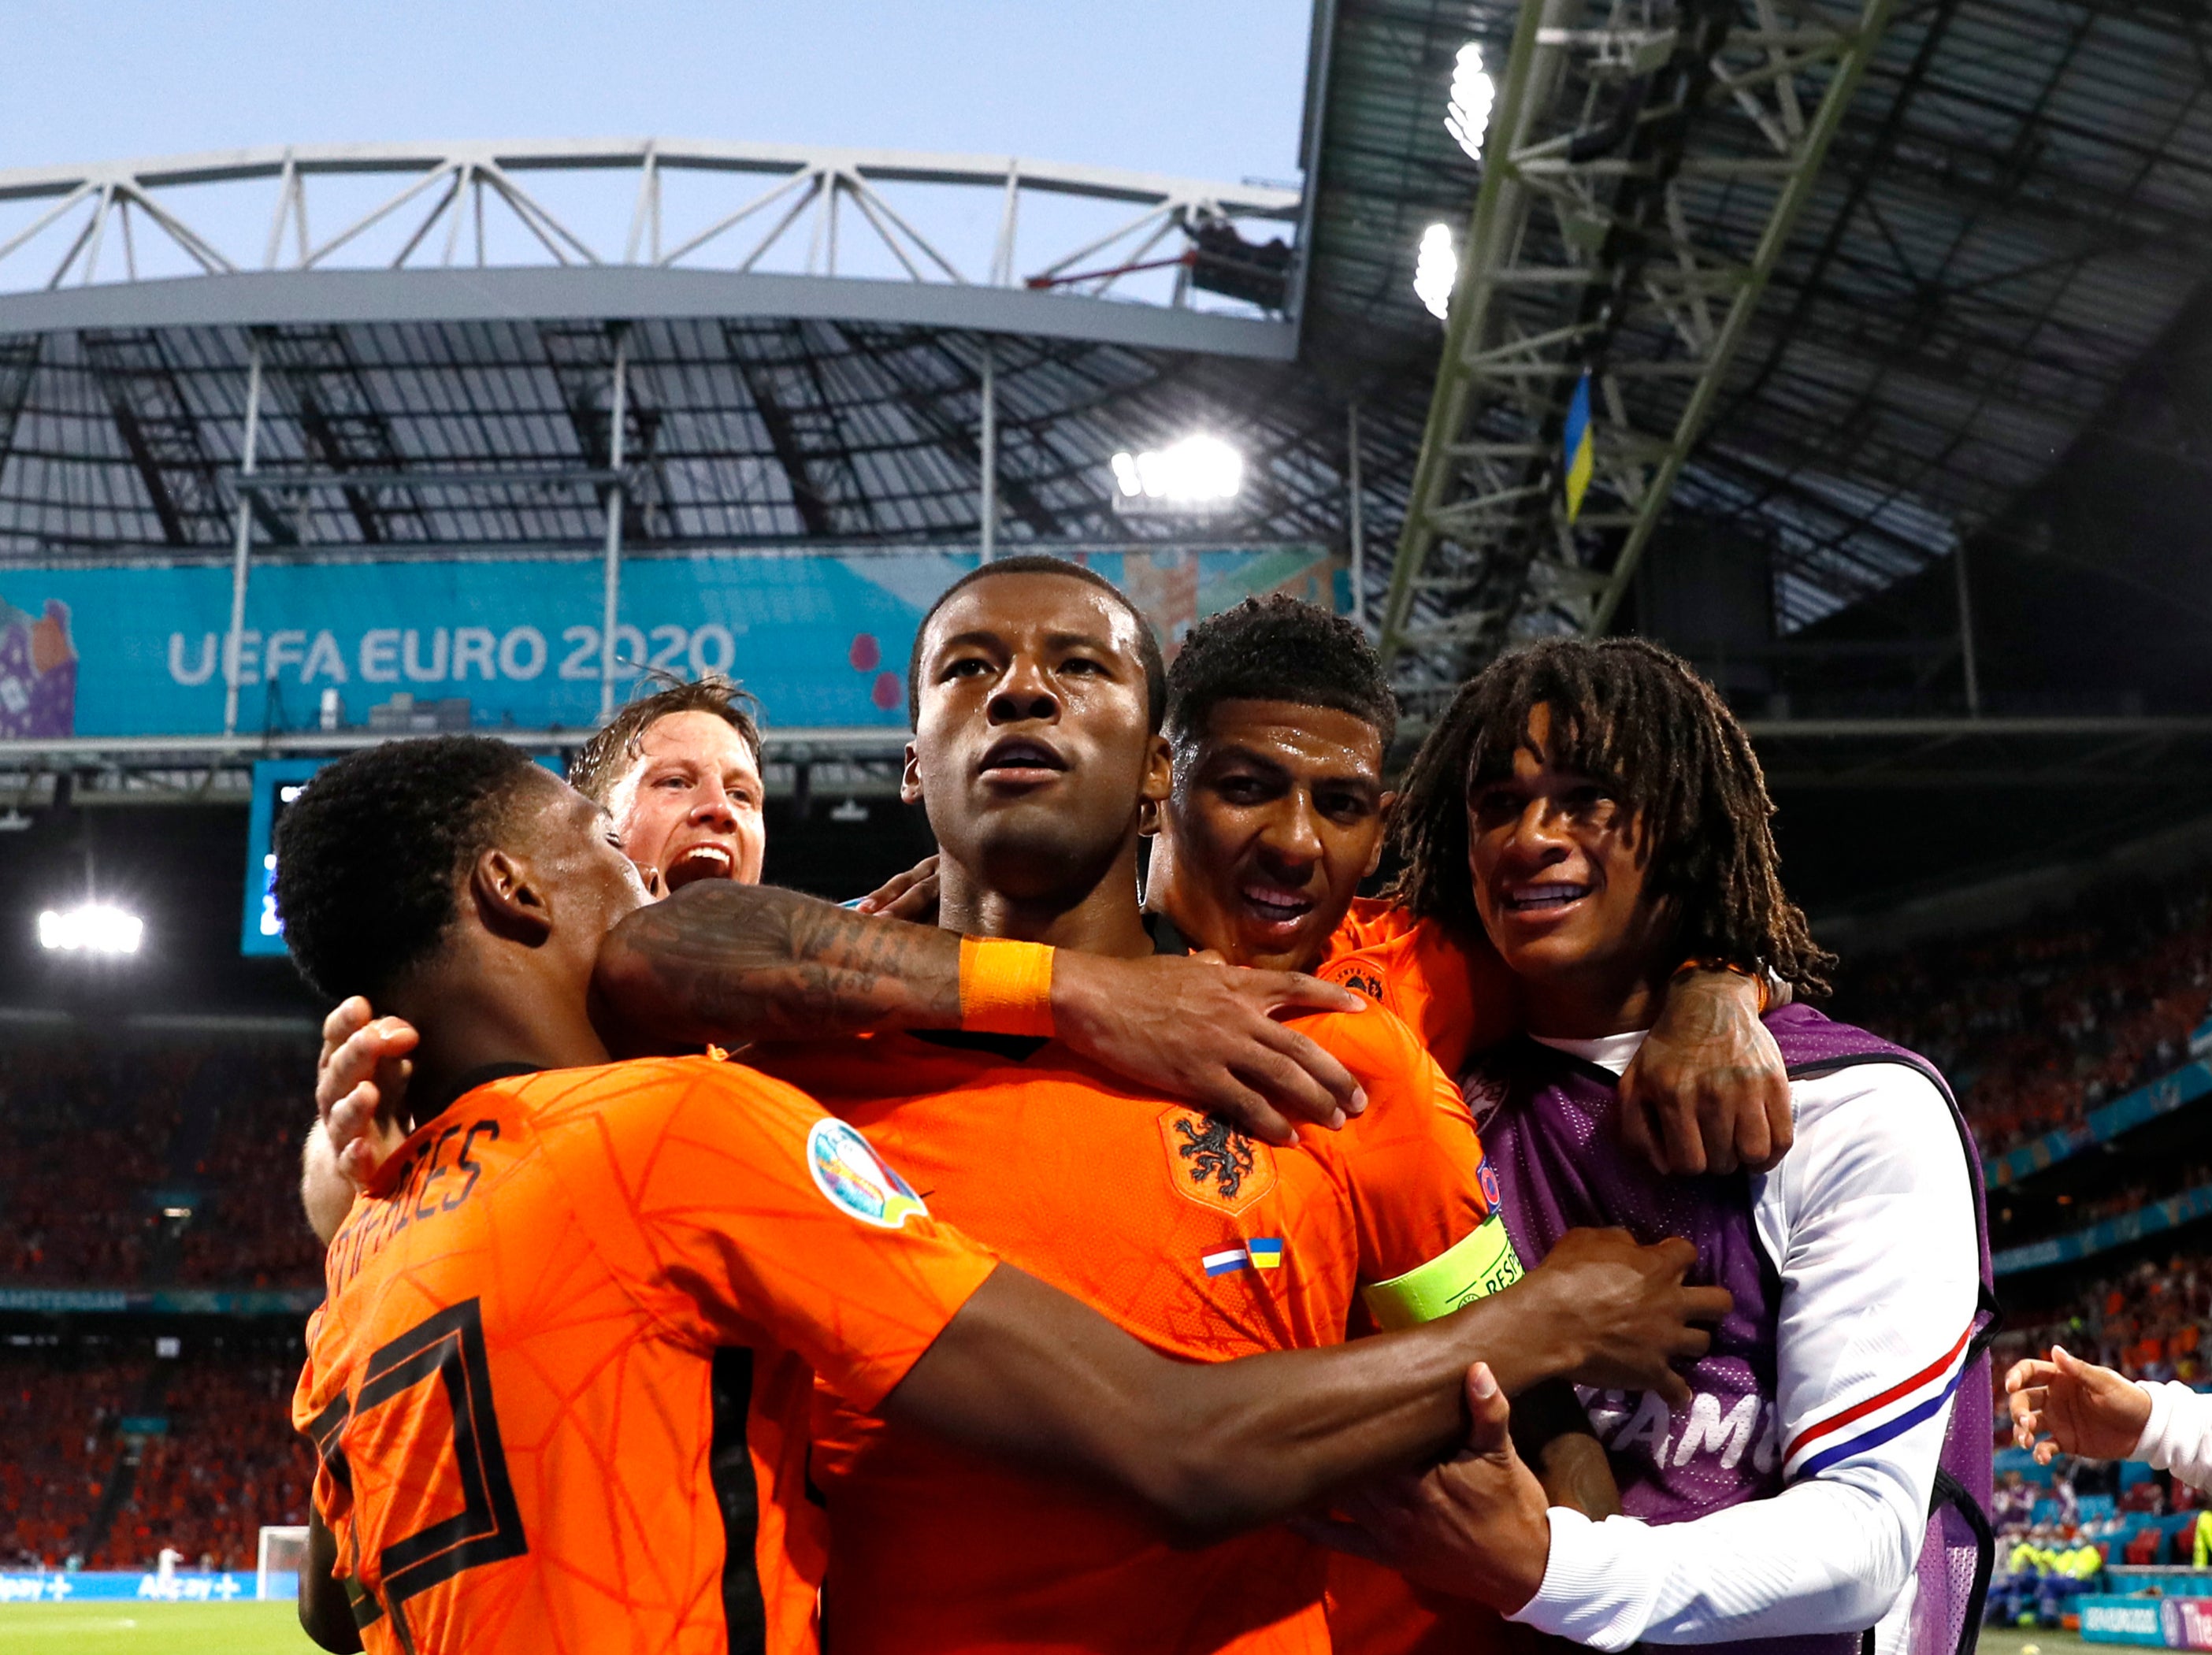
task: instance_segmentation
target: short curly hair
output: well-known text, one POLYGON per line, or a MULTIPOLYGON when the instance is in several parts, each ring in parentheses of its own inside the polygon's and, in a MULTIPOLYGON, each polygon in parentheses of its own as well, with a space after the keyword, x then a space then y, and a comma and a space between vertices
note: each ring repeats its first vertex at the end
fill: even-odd
POLYGON ((757 699, 736 682, 719 673, 708 673, 694 681, 660 676, 660 687, 629 702, 579 750, 567 771, 571 786, 595 802, 606 804, 617 783, 637 759, 647 729, 663 717, 687 711, 704 711, 728 721, 750 751, 757 767, 761 761, 762 745, 757 699))
POLYGON ((289 952, 310 984, 334 1000, 359 993, 376 1001, 432 955, 456 916, 459 874, 495 841, 516 793, 537 775, 552 780, 520 749, 486 737, 454 735, 389 742, 349 755, 318 772, 278 819, 275 838, 275 895, 289 952))
POLYGON ((1168 735, 1177 747, 1203 733, 1214 706, 1226 700, 1263 700, 1328 708, 1349 713, 1378 729, 1386 752, 1395 733, 1398 708, 1378 657, 1361 629, 1348 618, 1279 593, 1264 598, 1251 598, 1194 626, 1169 672, 1168 735))
POLYGON ((1009 575, 1042 574, 1067 576, 1105 592, 1136 624, 1142 667, 1146 674, 1149 721, 1154 733, 1161 727, 1167 701, 1166 667, 1158 638, 1148 618, 1116 585, 1087 567, 1062 558, 1040 554, 1024 554, 981 563, 951 583, 927 611, 916 627, 908 668, 909 727, 918 726, 922 648, 927 632, 936 615, 956 593, 981 581, 1009 575))

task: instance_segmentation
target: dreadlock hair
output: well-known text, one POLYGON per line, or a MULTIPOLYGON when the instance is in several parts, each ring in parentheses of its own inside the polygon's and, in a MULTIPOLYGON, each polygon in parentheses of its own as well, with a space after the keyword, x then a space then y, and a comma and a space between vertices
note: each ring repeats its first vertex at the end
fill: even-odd
POLYGON ((1203 733, 1214 706, 1227 700, 1264 700, 1332 709, 1350 714, 1377 728, 1386 753, 1395 733, 1397 706, 1375 651, 1358 625, 1310 603, 1279 593, 1250 599, 1200 623, 1190 630, 1168 675, 1167 733, 1177 746, 1203 733))
POLYGON ((494 842, 520 788, 548 775, 519 748, 483 736, 445 736, 390 742, 350 754, 319 771, 277 821, 275 895, 289 952, 311 985, 333 1000, 360 993, 380 1003, 392 985, 432 955, 458 914, 457 885, 461 873, 494 842))
POLYGON ((1167 701, 1166 668, 1159 641, 1146 617, 1117 586, 1086 566, 1048 555, 1024 554, 982 563, 952 582, 924 614, 915 630, 908 671, 909 725, 918 725, 921 677, 924 642, 935 616, 957 593, 981 581, 1003 575, 1044 574, 1079 580, 1108 594, 1134 621, 1146 684, 1149 721, 1154 734, 1161 728, 1167 701))
POLYGON ((656 678, 661 687, 630 700, 584 745, 568 767, 568 781, 577 790, 597 803, 606 803, 617 782, 628 772, 638 757, 647 730, 661 718, 681 712, 704 711, 721 718, 733 728, 759 764, 762 748, 757 698, 732 680, 719 673, 708 673, 694 682, 661 673, 656 678))
POLYGON ((1546 640, 1498 660, 1462 686, 1415 757, 1400 795, 1392 835, 1402 867, 1389 894, 1414 911, 1468 932, 1480 929, 1469 878, 1468 801, 1477 789, 1510 775, 1537 706, 1549 708, 1546 762, 1601 782, 1638 818, 1637 856, 1646 867, 1646 899, 1672 901, 1680 918, 1676 946, 1686 958, 1713 957, 1773 971, 1802 994, 1826 994, 1834 958, 1814 943, 1802 912, 1784 895, 1770 825, 1774 809, 1748 739, 1718 694, 1681 659, 1644 639, 1546 640))

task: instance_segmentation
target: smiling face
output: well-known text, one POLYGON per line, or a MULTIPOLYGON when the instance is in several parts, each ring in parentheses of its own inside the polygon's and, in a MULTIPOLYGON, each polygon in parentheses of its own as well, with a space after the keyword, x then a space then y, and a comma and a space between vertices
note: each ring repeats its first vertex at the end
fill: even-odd
POLYGON ((1170 775, 1165 741, 1152 733, 1146 671, 1134 617, 1109 594, 1077 578, 1036 571, 982 578, 953 593, 933 616, 918 650, 916 730, 908 750, 902 796, 925 805, 951 877, 1018 902, 1048 901, 1088 894, 1133 844, 1141 799, 1164 799, 1170 775))
MULTIPOLYGON (((1468 798, 1469 859, 1475 905, 1485 928, 1505 961, 1530 986, 1532 1020, 1547 989, 1571 989, 1583 1007, 1611 1007, 1604 1019, 1637 1028, 1653 975, 1666 970, 1665 946, 1674 927, 1665 904, 1644 901, 1649 860, 1639 856, 1638 819, 1603 782, 1553 767, 1546 756, 1551 709, 1540 705, 1532 715, 1525 742, 1514 751, 1511 773, 1471 784, 1468 798)), ((1579 1033, 1553 1025, 1540 1033, 1579 1033)))
POLYGON ((753 751, 728 721, 710 711, 690 709, 665 715, 647 726, 639 739, 637 758, 610 792, 608 803, 625 848, 639 865, 657 869, 670 891, 698 879, 719 878, 757 884, 764 853, 764 789, 753 751))
POLYGON ((1308 970, 1319 962, 1363 880, 1379 863, 1388 798, 1382 785, 1382 738, 1374 723, 1336 709, 1275 701, 1225 700, 1211 708, 1203 733, 1178 738, 1178 766, 1152 870, 1160 904, 1191 940, 1221 952, 1233 964, 1270 969, 1308 970))

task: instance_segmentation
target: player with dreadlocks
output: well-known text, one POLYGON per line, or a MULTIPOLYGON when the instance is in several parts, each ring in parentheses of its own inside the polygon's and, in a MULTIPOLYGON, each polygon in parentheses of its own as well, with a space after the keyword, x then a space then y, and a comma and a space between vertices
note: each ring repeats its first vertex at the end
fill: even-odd
POLYGON ((1641 640, 1548 641, 1498 661, 1463 688, 1414 764, 1401 809, 1401 897, 1417 915, 1480 929, 1524 986, 1528 1033, 1475 1061, 1463 1086, 1504 1190, 1505 1223, 1522 1258, 1539 1258, 1570 1223, 1687 1237, 1699 1252, 1693 1279, 1732 1288, 1736 1308, 1692 1372, 1686 1407, 1644 1393, 1585 1392, 1594 1426, 1610 1449, 1626 1515, 1600 1522, 1542 1502, 1495 1419, 1479 1421, 1468 1453, 1425 1477, 1357 1497, 1338 1539, 1432 1587, 1476 1596, 1540 1630, 1614 1651, 1632 1644, 1816 1639, 1801 1650, 1849 1655, 1870 1627, 1880 1654, 1948 1655, 1979 1622, 1972 1584, 1989 1487, 1989 1384, 1979 1337, 1987 1325, 1989 1265, 1973 1143, 1942 1078, 1924 1059, 1796 1004, 1766 1016, 1791 1074, 1796 1146, 1773 1174, 1689 1179, 1662 1176, 1622 1145, 1618 1078, 1644 1039, 1658 994, 1680 959, 1757 960, 1798 989, 1819 994, 1829 963, 1782 886, 1764 780, 1744 733, 1718 696, 1680 660, 1641 640))
MULTIPOLYGON (((1621 718, 1591 728, 1645 745, 1624 756, 1670 789, 1654 806, 1695 858, 1735 857, 1729 926, 1687 946, 1657 989, 1666 1008, 1665 1044, 1655 1039, 1623 1080, 1621 1126, 1629 1143, 1662 1173, 1771 1171, 1793 1140, 1790 1094, 1778 1052, 1754 1017, 1769 1008, 1770 988, 1818 987, 1818 958, 1797 917, 1796 940, 1767 937, 1753 915, 1796 915, 1779 897, 1763 818, 1733 794, 1712 800, 1702 823, 1686 827, 1674 818, 1695 806, 1669 762, 1701 758, 1679 744, 1745 739, 1731 721, 1723 733, 1696 691, 1668 687, 1666 671, 1629 671, 1628 662, 1670 657, 1632 640, 1608 644, 1621 681, 1603 693, 1626 698, 1621 718), (1758 843, 1733 823, 1759 820, 1758 843), (1765 908, 1752 886, 1766 880, 1765 908)), ((1461 691, 1417 754, 1393 809, 1392 840, 1401 868, 1384 896, 1352 904, 1317 975, 1369 995, 1417 1029, 1440 1064, 1456 1074, 1471 1055, 1518 1026, 1514 988, 1478 917, 1466 879, 1468 831, 1463 800, 1470 751, 1483 735, 1510 751, 1539 685, 1558 680, 1569 703, 1596 705, 1591 666, 1542 649, 1508 659, 1461 691)))

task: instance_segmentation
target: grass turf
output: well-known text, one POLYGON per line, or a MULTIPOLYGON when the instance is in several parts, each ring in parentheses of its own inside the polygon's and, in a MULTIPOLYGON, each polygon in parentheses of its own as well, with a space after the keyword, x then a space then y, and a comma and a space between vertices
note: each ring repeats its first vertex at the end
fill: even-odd
POLYGON ((2125 1646, 2091 1645, 2074 1634, 2055 1630, 2027 1629, 1992 1625, 1984 1628, 1978 1647, 1978 1655, 2091 1655, 2126 1649, 2125 1646))
POLYGON ((0 1647, 15 1655, 295 1655, 314 1649, 299 1627, 294 1606, 288 1603, 178 1603, 125 1602, 0 1604, 0 1647))

